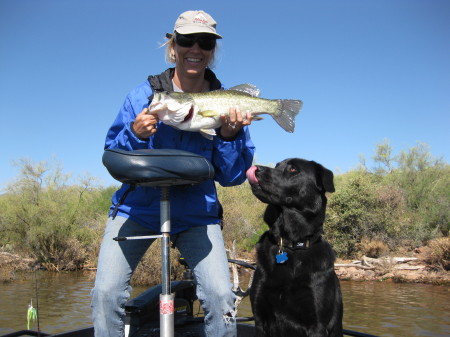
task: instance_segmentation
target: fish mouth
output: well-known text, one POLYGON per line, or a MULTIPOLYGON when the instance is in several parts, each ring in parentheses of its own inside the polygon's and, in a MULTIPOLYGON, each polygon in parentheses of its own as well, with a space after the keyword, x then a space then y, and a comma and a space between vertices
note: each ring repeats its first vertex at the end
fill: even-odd
POLYGON ((187 114, 182 123, 189 121, 191 119, 192 119, 194 111, 194 107, 192 104, 191 107, 188 114, 187 114))

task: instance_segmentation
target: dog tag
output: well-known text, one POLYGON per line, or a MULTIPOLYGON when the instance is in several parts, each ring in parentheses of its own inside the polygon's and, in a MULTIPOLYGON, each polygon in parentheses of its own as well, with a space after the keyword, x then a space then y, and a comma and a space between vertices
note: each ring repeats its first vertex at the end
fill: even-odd
POLYGON ((285 263, 288 259, 287 252, 282 252, 284 253, 280 253, 276 255, 276 263, 280 264, 285 263))

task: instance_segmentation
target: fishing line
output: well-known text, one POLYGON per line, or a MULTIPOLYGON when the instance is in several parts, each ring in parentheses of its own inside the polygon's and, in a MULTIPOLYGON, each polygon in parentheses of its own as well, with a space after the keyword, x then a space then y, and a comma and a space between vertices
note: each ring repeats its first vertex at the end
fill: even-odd
POLYGON ((40 337, 40 316, 38 296, 38 288, 37 273, 36 269, 34 270, 35 286, 36 306, 37 316, 37 321, 38 337, 40 337))

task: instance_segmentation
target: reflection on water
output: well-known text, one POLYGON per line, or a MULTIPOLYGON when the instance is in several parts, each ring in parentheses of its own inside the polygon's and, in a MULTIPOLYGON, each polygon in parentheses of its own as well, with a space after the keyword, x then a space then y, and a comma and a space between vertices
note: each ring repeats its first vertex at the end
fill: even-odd
MULTIPOLYGON (((344 328, 375 334, 381 336, 450 336, 450 292, 448 287, 416 284, 397 284, 386 282, 359 282, 341 281, 344 303, 344 328)), ((40 325, 41 331, 49 333, 61 332, 91 325, 90 310, 90 292, 93 285, 93 278, 85 274, 79 273, 61 273, 37 272, 39 300, 40 325)), ((0 284, 0 335, 19 330, 26 330, 26 313, 28 304, 32 298, 35 306, 35 286, 33 274, 28 274, 22 279, 12 283, 0 284)), ((251 310, 248 300, 240 305, 239 316, 251 316, 251 310)), ((133 290, 133 297, 145 289, 141 288, 133 290)), ((32 329, 37 331, 37 325, 33 324, 32 329)))
MULTIPOLYGON (((90 313, 89 309, 90 303, 90 290, 94 281, 87 276, 80 273, 61 273, 37 272, 38 290, 40 331, 51 333, 61 332, 70 329, 91 325, 90 313)), ((33 299, 33 306, 36 307, 36 292, 34 274, 27 274, 24 279, 5 284, 0 285, 1 292, 0 299, 1 303, 0 310, 0 334, 14 331, 27 329, 26 313, 31 299, 33 299)), ((30 326, 30 328, 37 331, 37 322, 30 326)))
POLYGON ((450 336, 450 292, 448 287, 419 284, 398 284, 387 282, 359 282, 343 281, 341 283, 344 301, 344 324, 347 329, 376 334, 383 336, 450 336))

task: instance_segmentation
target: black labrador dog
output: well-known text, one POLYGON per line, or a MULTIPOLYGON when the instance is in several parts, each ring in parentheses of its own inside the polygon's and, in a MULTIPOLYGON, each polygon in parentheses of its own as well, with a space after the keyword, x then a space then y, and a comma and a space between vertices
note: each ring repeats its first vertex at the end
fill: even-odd
POLYGON ((313 336, 322 337, 343 335, 342 328, 343 307, 339 281, 334 270, 335 255, 330 245, 322 236, 327 201, 325 192, 334 192, 333 173, 316 162, 297 158, 291 158, 278 163, 275 168, 260 166, 253 166, 246 172, 254 195, 263 202, 268 204, 263 218, 270 228, 262 235, 256 246, 257 258, 257 265, 250 293, 251 304, 255 320, 256 336, 275 337, 313 336))

